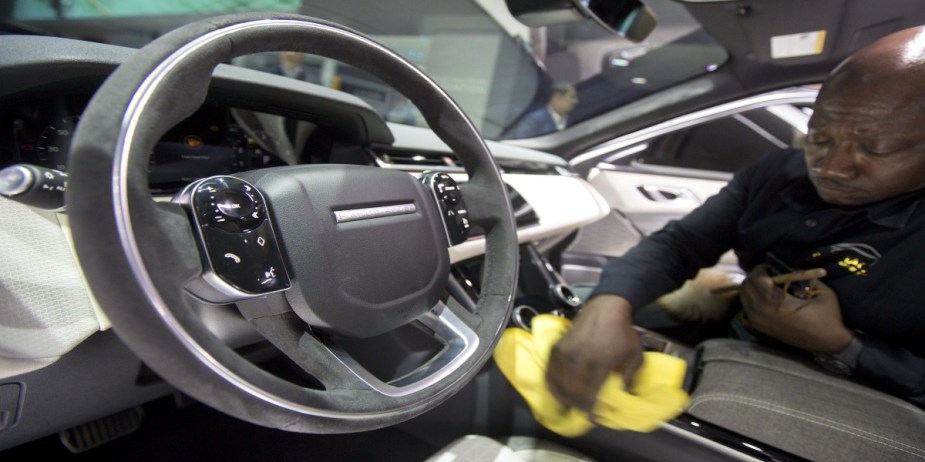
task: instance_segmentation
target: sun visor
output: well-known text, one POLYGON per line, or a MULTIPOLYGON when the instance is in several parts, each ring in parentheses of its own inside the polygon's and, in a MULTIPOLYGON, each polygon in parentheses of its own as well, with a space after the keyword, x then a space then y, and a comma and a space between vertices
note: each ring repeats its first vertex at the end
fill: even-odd
MULTIPOLYGON (((884 35, 920 23, 923 13, 910 11, 905 17, 895 16, 900 8, 886 7, 880 2, 852 0, 835 0, 824 2, 809 2, 801 0, 778 0, 771 4, 767 2, 739 2, 685 3, 688 10, 716 40, 723 44, 736 59, 783 66, 818 63, 829 61, 836 63, 856 49, 864 46, 884 35)), ((886 3, 896 3, 900 0, 886 0, 886 3)))

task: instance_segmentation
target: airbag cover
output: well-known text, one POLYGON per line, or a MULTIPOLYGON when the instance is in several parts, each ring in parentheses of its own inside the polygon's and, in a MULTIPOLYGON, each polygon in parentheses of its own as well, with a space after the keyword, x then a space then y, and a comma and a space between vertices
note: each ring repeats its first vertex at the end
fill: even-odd
POLYGON ((439 213, 429 192, 419 180, 404 172, 373 167, 342 165, 308 165, 299 167, 259 170, 238 175, 259 188, 265 196, 285 254, 293 286, 285 295, 296 313, 309 324, 356 337, 370 337, 386 332, 415 319, 433 307, 443 292, 449 273, 448 246, 439 213), (339 221, 334 212, 342 212, 339 221))

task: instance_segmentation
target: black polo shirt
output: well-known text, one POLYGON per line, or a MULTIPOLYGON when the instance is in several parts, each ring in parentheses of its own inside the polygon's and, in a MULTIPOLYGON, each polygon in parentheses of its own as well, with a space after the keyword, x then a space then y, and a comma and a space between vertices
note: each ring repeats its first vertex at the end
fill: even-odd
POLYGON ((793 268, 825 267, 829 274, 822 280, 837 293, 845 325, 860 332, 864 347, 859 358, 857 373, 893 393, 925 407, 925 203, 925 191, 917 191, 861 207, 840 207, 827 204, 820 199, 808 178, 802 151, 790 149, 773 153, 736 174, 725 188, 681 220, 671 222, 625 254, 608 264, 594 293, 617 294, 629 300, 634 307, 640 307, 677 288, 703 268, 716 264, 722 254, 731 249, 735 251, 741 267, 747 272, 758 264, 767 262, 769 252, 793 268))

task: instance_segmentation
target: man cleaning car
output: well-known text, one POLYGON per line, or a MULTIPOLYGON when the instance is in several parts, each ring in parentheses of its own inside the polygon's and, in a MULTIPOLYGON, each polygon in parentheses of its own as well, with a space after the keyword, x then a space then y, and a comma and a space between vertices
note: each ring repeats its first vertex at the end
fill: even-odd
POLYGON ((916 275, 925 267, 925 124, 925 26, 896 32, 858 51, 837 67, 824 83, 811 116, 805 149, 775 153, 740 171, 725 189, 680 221, 674 221, 607 266, 595 290, 572 327, 552 350, 546 376, 549 389, 561 403, 587 410, 593 408, 600 386, 611 371, 620 372, 630 382, 642 361, 642 347, 633 328, 633 313, 678 287, 732 248, 748 275, 740 289, 738 331, 763 342, 808 353, 827 369, 850 376, 923 407, 925 398, 925 294, 916 275), (826 276, 808 282, 801 293, 771 282, 774 272, 823 268, 826 276))

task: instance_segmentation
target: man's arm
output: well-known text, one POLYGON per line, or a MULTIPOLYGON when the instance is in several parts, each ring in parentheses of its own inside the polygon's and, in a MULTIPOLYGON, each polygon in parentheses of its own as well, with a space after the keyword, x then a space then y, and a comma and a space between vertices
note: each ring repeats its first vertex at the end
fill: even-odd
POLYGON ((762 264, 751 271, 742 286, 741 299, 751 328, 792 346, 811 352, 836 353, 842 351, 856 335, 862 344, 854 374, 887 392, 905 399, 921 407, 925 407, 925 359, 888 340, 856 332, 844 324, 837 296, 830 288, 820 281, 814 281, 814 290, 818 293, 813 298, 806 300, 793 297, 772 282, 762 264))
POLYGON ((621 257, 608 262, 592 295, 609 294, 622 296, 635 308, 640 308, 681 286, 685 281, 694 277, 700 269, 712 266, 737 242, 738 220, 744 213, 758 165, 753 165, 738 174, 719 192, 680 220, 670 222, 662 229, 647 237, 621 257))
POLYGON ((590 299, 575 320, 572 327, 554 347, 551 353, 547 370, 547 382, 550 392, 563 404, 580 408, 591 414, 600 387, 613 370, 624 371, 624 383, 629 383, 642 362, 642 346, 632 324, 632 308, 626 300, 621 297, 612 295, 601 295, 590 299))
POLYGON ((551 352, 547 373, 547 383, 551 392, 563 404, 589 410, 595 401, 599 387, 610 372, 620 372, 628 385, 642 362, 642 347, 632 322, 632 311, 681 286, 684 281, 694 276, 699 269, 713 265, 734 242, 738 224, 737 220, 745 209, 752 177, 760 167, 753 166, 736 175, 726 187, 680 221, 670 223, 662 230, 646 238, 621 258, 610 261, 605 268, 600 281, 571 328, 551 352))
POLYGON ((767 265, 759 265, 750 271, 741 288, 740 299, 748 319, 749 327, 789 345, 811 352, 835 353, 844 349, 856 334, 844 324, 837 296, 833 290, 818 280, 813 280, 813 284, 815 295, 807 299, 800 298, 790 295, 774 283, 766 270, 767 265))

